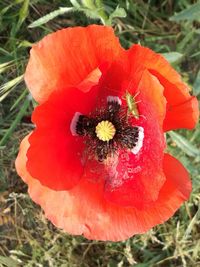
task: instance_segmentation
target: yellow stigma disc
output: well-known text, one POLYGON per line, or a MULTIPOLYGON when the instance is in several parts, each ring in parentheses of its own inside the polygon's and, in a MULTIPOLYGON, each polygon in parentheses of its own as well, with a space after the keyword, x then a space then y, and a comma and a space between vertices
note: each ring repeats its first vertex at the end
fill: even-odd
POLYGON ((107 141, 112 140, 116 132, 116 130, 113 124, 110 122, 106 120, 107 121, 103 121, 99 122, 97 126, 96 125, 96 129, 95 131, 98 138, 103 141, 107 141))

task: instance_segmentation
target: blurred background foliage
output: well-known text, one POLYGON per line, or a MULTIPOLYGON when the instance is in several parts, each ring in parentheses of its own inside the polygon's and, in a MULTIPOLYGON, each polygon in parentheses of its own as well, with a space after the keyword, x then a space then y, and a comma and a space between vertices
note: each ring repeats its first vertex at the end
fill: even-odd
POLYGON ((112 25, 122 44, 126 49, 134 43, 139 43, 149 47, 165 56, 181 74, 183 78, 193 89, 191 93, 198 96, 200 92, 200 1, 178 0, 165 0, 161 1, 153 0, 127 0, 123 1, 78 0, 0 0, 0 7, 0 266, 14 267, 19 266, 37 266, 68 267, 79 266, 94 267, 98 266, 112 267, 135 266, 139 267, 160 266, 200 266, 200 132, 200 126, 192 131, 183 130, 176 132, 170 132, 167 136, 168 148, 169 152, 175 155, 190 171, 193 182, 193 192, 189 201, 183 205, 170 220, 164 224, 156 227, 144 235, 137 235, 126 241, 117 243, 107 242, 88 241, 82 237, 72 237, 55 228, 51 223, 46 220, 39 207, 32 202, 27 194, 27 187, 17 176, 14 166, 14 161, 17 154, 20 140, 34 127, 31 123, 30 116, 35 104, 29 96, 23 80, 23 76, 31 45, 41 39, 44 35, 64 27, 81 25, 82 26, 94 23, 112 25))

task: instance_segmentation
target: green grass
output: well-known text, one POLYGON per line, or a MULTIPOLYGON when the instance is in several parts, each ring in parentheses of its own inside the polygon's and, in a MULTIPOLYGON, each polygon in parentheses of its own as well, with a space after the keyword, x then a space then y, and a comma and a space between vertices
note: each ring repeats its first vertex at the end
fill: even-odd
MULTIPOLYGON (((179 53, 166 55, 188 83, 193 87, 196 95, 200 94, 200 22, 194 12, 188 7, 198 1, 185 0, 175 1, 138 0, 134 1, 104 1, 104 9, 92 6, 82 7, 72 13, 65 13, 35 28, 27 27, 33 22, 60 7, 72 7, 71 1, 23 0, 14 1, 8 0, 0 1, 0 158, 0 266, 51 266, 55 267, 74 266, 87 266, 91 267, 100 266, 110 267, 131 266, 143 267, 156 266, 200 266, 200 158, 199 154, 200 142, 200 126, 193 131, 180 130, 177 135, 169 134, 167 140, 170 153, 174 154, 190 171, 193 182, 193 192, 189 201, 183 205, 170 220, 164 224, 156 227, 144 235, 138 235, 124 242, 103 242, 89 241, 81 237, 72 237, 55 228, 51 223, 46 220, 40 208, 31 201, 28 195, 26 186, 16 174, 14 166, 14 161, 17 154, 20 141, 32 128, 30 121, 30 116, 34 106, 34 102, 28 98, 28 93, 22 78, 28 57, 30 46, 48 33, 64 27, 82 25, 87 25, 92 23, 111 22, 125 49, 138 42, 160 53, 178 52, 179 53), (109 17, 118 5, 128 13, 125 18, 123 10, 117 11, 121 18, 115 17, 109 21, 109 17), (173 16, 180 11, 186 20, 180 20, 180 15, 173 16)), ((198 4, 193 11, 200 10, 198 4)))

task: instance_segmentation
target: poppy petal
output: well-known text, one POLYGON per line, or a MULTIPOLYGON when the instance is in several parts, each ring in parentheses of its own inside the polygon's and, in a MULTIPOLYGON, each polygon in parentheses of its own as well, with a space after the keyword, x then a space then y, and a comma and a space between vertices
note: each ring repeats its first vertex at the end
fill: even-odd
POLYGON ((52 131, 49 133, 43 130, 38 130, 36 129, 29 138, 29 141, 31 145, 27 153, 28 160, 27 163, 27 168, 31 174, 39 180, 42 184, 54 189, 55 190, 60 190, 69 189, 76 185, 80 179, 83 173, 83 167, 80 156, 84 148, 84 144, 80 138, 71 136, 67 136, 64 132, 52 131))
POLYGON ((182 90, 174 84, 173 84, 168 80, 164 77, 160 75, 157 71, 151 70, 150 72, 158 78, 160 82, 164 87, 165 88, 164 93, 164 95, 167 101, 166 113, 166 117, 164 121, 163 126, 164 131, 174 130, 176 129, 183 128, 190 129, 194 128, 199 118, 199 112, 198 101, 196 97, 190 95, 186 90, 182 90))
POLYGON ((160 82, 164 88, 164 95, 167 101, 167 106, 166 119, 163 126, 165 130, 169 130, 181 128, 187 128, 189 129, 194 128, 198 120, 199 113, 198 109, 197 102, 189 93, 190 89, 187 84, 182 81, 180 76, 170 65, 164 57, 154 52, 148 48, 137 45, 133 45, 128 51, 129 57, 132 63, 131 68, 133 73, 138 73, 138 78, 141 76, 144 69, 148 69, 152 75, 154 75, 160 82), (188 112, 182 112, 182 108, 176 108, 180 106, 186 107, 188 112), (186 106, 183 105, 187 102, 186 106), (174 116, 176 118, 174 121, 174 116))
POLYGON ((28 160, 27 163, 27 168, 31 175, 40 181, 44 185, 56 190, 62 190, 71 188, 77 184, 83 173, 84 167, 81 160, 81 156, 85 147, 83 139, 84 138, 73 136, 71 130, 71 122, 73 117, 76 112, 85 113, 89 113, 95 104, 96 92, 95 88, 86 93, 83 92, 75 88, 66 88, 68 89, 53 92, 48 101, 38 106, 34 111, 32 117, 32 121, 36 124, 36 128, 28 139, 31 145, 27 153, 28 160))
POLYGON ((167 109, 165 120, 164 118, 163 129, 164 131, 168 131, 182 128, 193 129, 198 121, 199 117, 199 106, 198 101, 196 97, 191 97, 186 101, 182 103, 177 105, 173 105, 167 104, 166 110, 167 109))
POLYGON ((102 73, 101 72, 99 68, 94 69, 92 72, 90 72, 86 78, 77 85, 77 89, 78 88, 82 91, 87 92, 89 89, 97 84, 100 78, 102 73))
POLYGON ((82 179, 78 185, 71 190, 67 191, 54 191, 42 185, 27 172, 26 165, 26 153, 29 146, 28 136, 21 142, 20 150, 16 162, 16 168, 18 173, 28 185, 30 197, 44 209, 46 217, 50 219, 56 226, 63 229, 67 232, 71 234, 79 235, 83 234, 86 238, 91 239, 118 241, 126 239, 135 234, 146 232, 155 225, 162 223, 172 216, 184 201, 188 198, 191 191, 191 183, 187 172, 180 162, 168 154, 165 154, 163 166, 166 177, 166 181, 159 194, 158 198, 148 209, 126 208, 114 205, 104 199, 103 194, 103 183, 97 183, 91 182, 86 179, 82 179))
POLYGON ((41 103, 47 100, 51 92, 56 89, 64 88, 70 86, 78 86, 80 83, 80 88, 82 88, 83 84, 98 82, 100 72, 96 69, 103 61, 107 62, 111 62, 116 58, 124 51, 120 45, 117 37, 115 36, 112 28, 98 25, 91 25, 87 27, 77 27, 64 29, 48 35, 45 37, 31 49, 30 55, 30 59, 27 66, 25 74, 25 81, 35 100, 41 103))
POLYGON ((138 107, 142 116, 139 120, 133 120, 133 124, 142 127, 144 130, 144 135, 143 144, 141 150, 135 156, 133 153, 123 150, 119 152, 118 163, 114 162, 113 166, 109 164, 110 176, 106 183, 105 190, 105 198, 110 201, 118 205, 128 206, 132 206, 140 208, 144 208, 144 206, 149 205, 157 199, 159 191, 165 181, 165 177, 162 164, 163 158, 163 153, 165 146, 165 142, 162 127, 163 120, 165 116, 165 108, 166 102, 163 93, 163 88, 156 77, 152 76, 147 70, 144 71, 138 87, 139 94, 138 107))

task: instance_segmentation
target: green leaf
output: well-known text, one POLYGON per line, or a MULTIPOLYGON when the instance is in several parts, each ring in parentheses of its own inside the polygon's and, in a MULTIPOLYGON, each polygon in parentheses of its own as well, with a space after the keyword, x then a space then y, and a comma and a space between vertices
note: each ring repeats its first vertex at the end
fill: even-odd
POLYGON ((94 19, 100 19, 103 25, 108 25, 108 16, 105 10, 104 4, 102 0, 95 0, 97 1, 89 0, 81 0, 82 6, 76 10, 81 11, 83 11, 87 17, 94 19))
POLYGON ((197 74, 197 76, 194 83, 193 90, 194 95, 196 96, 200 94, 200 69, 197 74))
POLYGON ((172 64, 172 63, 176 63, 177 62, 183 57, 183 54, 176 52, 169 52, 167 53, 162 53, 162 54, 168 62, 172 64))
POLYGON ((126 17, 127 14, 126 13, 125 9, 118 6, 117 6, 115 10, 110 14, 109 18, 109 22, 110 26, 112 24, 112 20, 117 17, 122 18, 126 17))
POLYGON ((73 12, 77 10, 75 7, 60 7, 59 9, 52 12, 40 18, 32 23, 27 27, 32 28, 34 28, 42 25, 46 23, 51 20, 60 15, 62 15, 66 13, 73 12))
POLYGON ((9 257, 6 257, 0 256, 0 264, 2 264, 7 267, 18 267, 19 266, 18 263, 9 257))
POLYGON ((189 156, 195 157, 199 157, 200 155, 200 150, 197 148, 184 137, 172 131, 168 132, 168 134, 169 134, 171 138, 182 151, 189 156))
POLYGON ((20 42, 18 46, 18 48, 23 47, 27 48, 28 47, 32 47, 33 45, 34 44, 26 40, 24 40, 20 42))
POLYGON ((97 8, 97 7, 94 2, 93 0, 82 0, 82 5, 87 8, 92 10, 97 8))
POLYGON ((87 8, 83 7, 78 9, 79 12, 83 12, 88 18, 95 19, 101 19, 101 15, 100 17, 99 12, 100 8, 99 10, 98 8, 91 10, 87 8))
POLYGON ((175 21, 177 22, 183 20, 193 21, 196 20, 200 21, 200 2, 197 3, 190 6, 186 9, 178 13, 171 17, 170 18, 171 21, 175 21))

